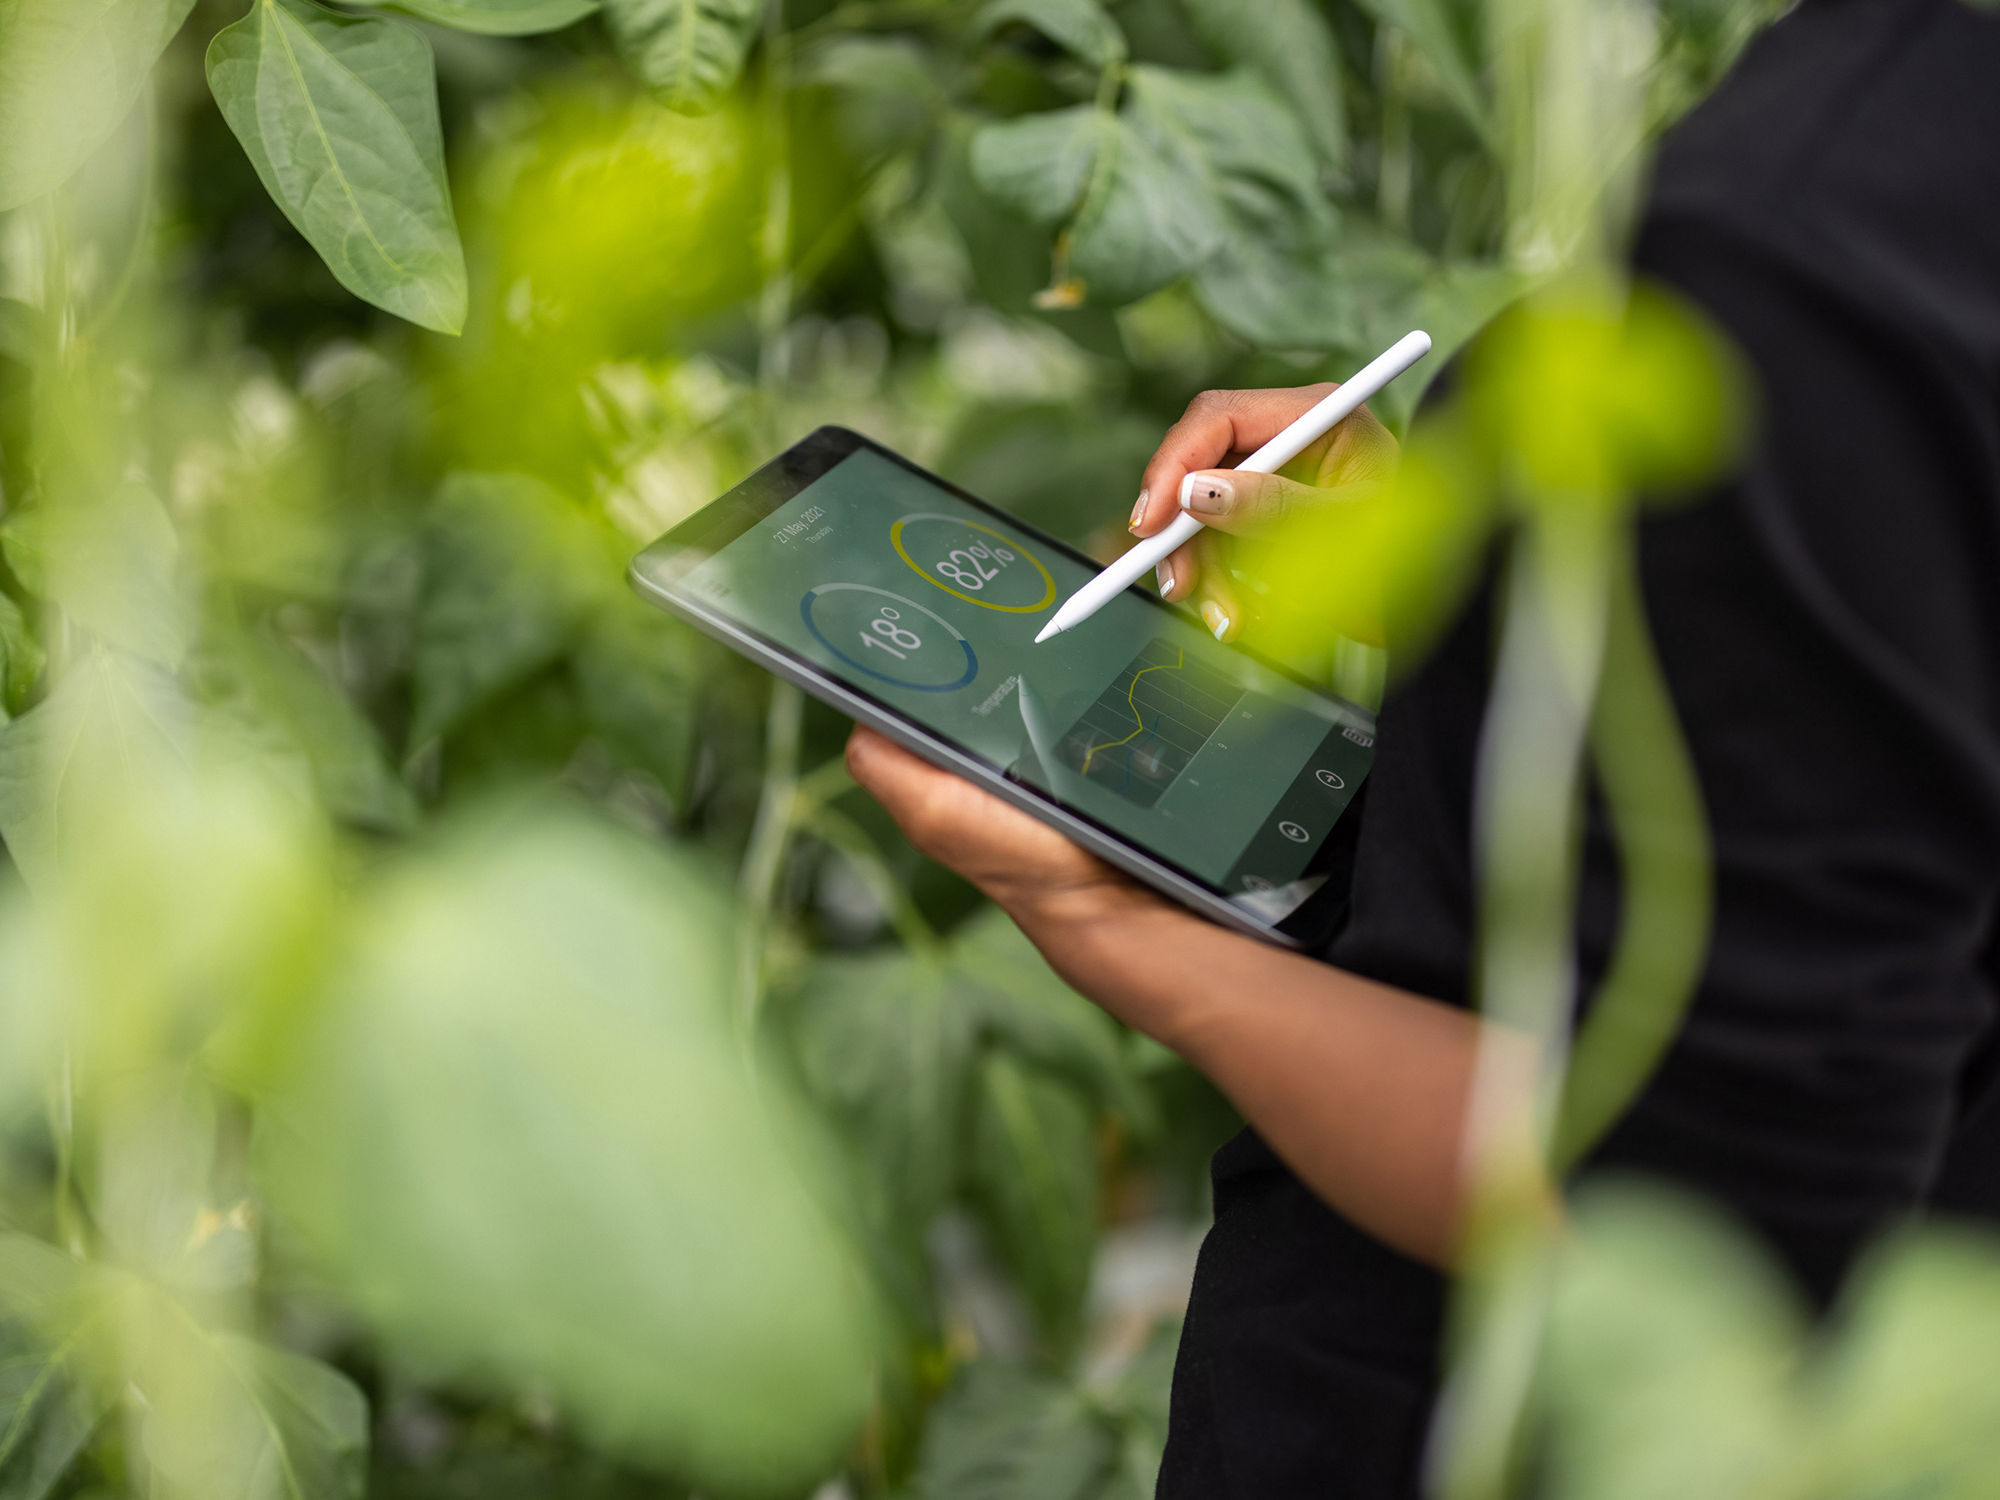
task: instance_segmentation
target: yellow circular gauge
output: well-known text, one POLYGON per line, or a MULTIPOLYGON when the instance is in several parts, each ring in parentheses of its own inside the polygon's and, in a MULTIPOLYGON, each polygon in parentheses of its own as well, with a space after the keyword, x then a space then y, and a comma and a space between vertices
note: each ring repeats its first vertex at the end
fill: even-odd
POLYGON ((919 575, 956 598, 980 607, 1008 613, 1033 613, 1045 609, 1056 597, 1056 585, 1048 570, 1031 552, 998 531, 959 516, 941 513, 914 513, 900 518, 891 526, 890 539, 898 555, 919 575))

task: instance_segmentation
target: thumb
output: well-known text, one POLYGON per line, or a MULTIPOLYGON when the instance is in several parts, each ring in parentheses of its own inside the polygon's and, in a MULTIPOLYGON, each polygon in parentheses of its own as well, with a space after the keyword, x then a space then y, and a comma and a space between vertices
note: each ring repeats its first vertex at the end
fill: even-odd
POLYGON ((1189 473, 1181 483, 1180 506, 1211 527, 1229 532, 1252 533, 1263 530, 1301 512, 1324 504, 1332 498, 1330 492, 1278 476, 1235 470, 1214 470, 1189 473))

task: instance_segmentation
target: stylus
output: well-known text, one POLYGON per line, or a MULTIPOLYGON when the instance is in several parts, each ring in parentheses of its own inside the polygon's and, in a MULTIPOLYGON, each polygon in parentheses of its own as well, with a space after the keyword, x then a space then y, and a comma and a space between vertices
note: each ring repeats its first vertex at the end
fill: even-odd
MULTIPOLYGON (((1235 467, 1244 472, 1274 473, 1365 403, 1430 351, 1432 342, 1427 332, 1411 331, 1368 364, 1349 380, 1235 467)), ((1203 529, 1203 523, 1187 510, 1184 486, 1181 514, 1163 531, 1138 543, 1081 587, 1059 609, 1035 638, 1037 644, 1080 625, 1203 529)))

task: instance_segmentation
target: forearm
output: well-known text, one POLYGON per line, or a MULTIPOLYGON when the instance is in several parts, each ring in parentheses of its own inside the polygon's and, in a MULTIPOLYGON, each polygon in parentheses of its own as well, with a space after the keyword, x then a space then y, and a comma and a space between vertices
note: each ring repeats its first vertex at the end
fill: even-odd
POLYGON ((1303 1182, 1360 1227, 1408 1255, 1442 1266, 1452 1259, 1465 1191, 1461 1144, 1482 1027, 1472 1014, 1225 931, 1166 905, 1149 905, 1106 921, 1052 924, 1025 913, 1024 924, 1074 985, 1110 1010, 1179 1052, 1214 1081, 1303 1182))

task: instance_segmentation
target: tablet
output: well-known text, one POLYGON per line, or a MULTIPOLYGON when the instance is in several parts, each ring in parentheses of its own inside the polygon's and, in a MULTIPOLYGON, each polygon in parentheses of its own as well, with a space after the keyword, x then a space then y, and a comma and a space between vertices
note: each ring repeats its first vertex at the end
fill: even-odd
POLYGON ((1249 652, 1220 643, 1183 613, 1135 587, 1077 628, 1036 646, 1035 633, 1064 599, 1098 570, 1091 560, 854 432, 823 427, 651 545, 632 562, 631 579, 641 594, 842 711, 1042 819, 1120 869, 1219 922, 1294 947, 1324 942, 1343 910, 1353 806, 1373 759, 1374 717, 1363 708, 1317 690, 1249 652))

